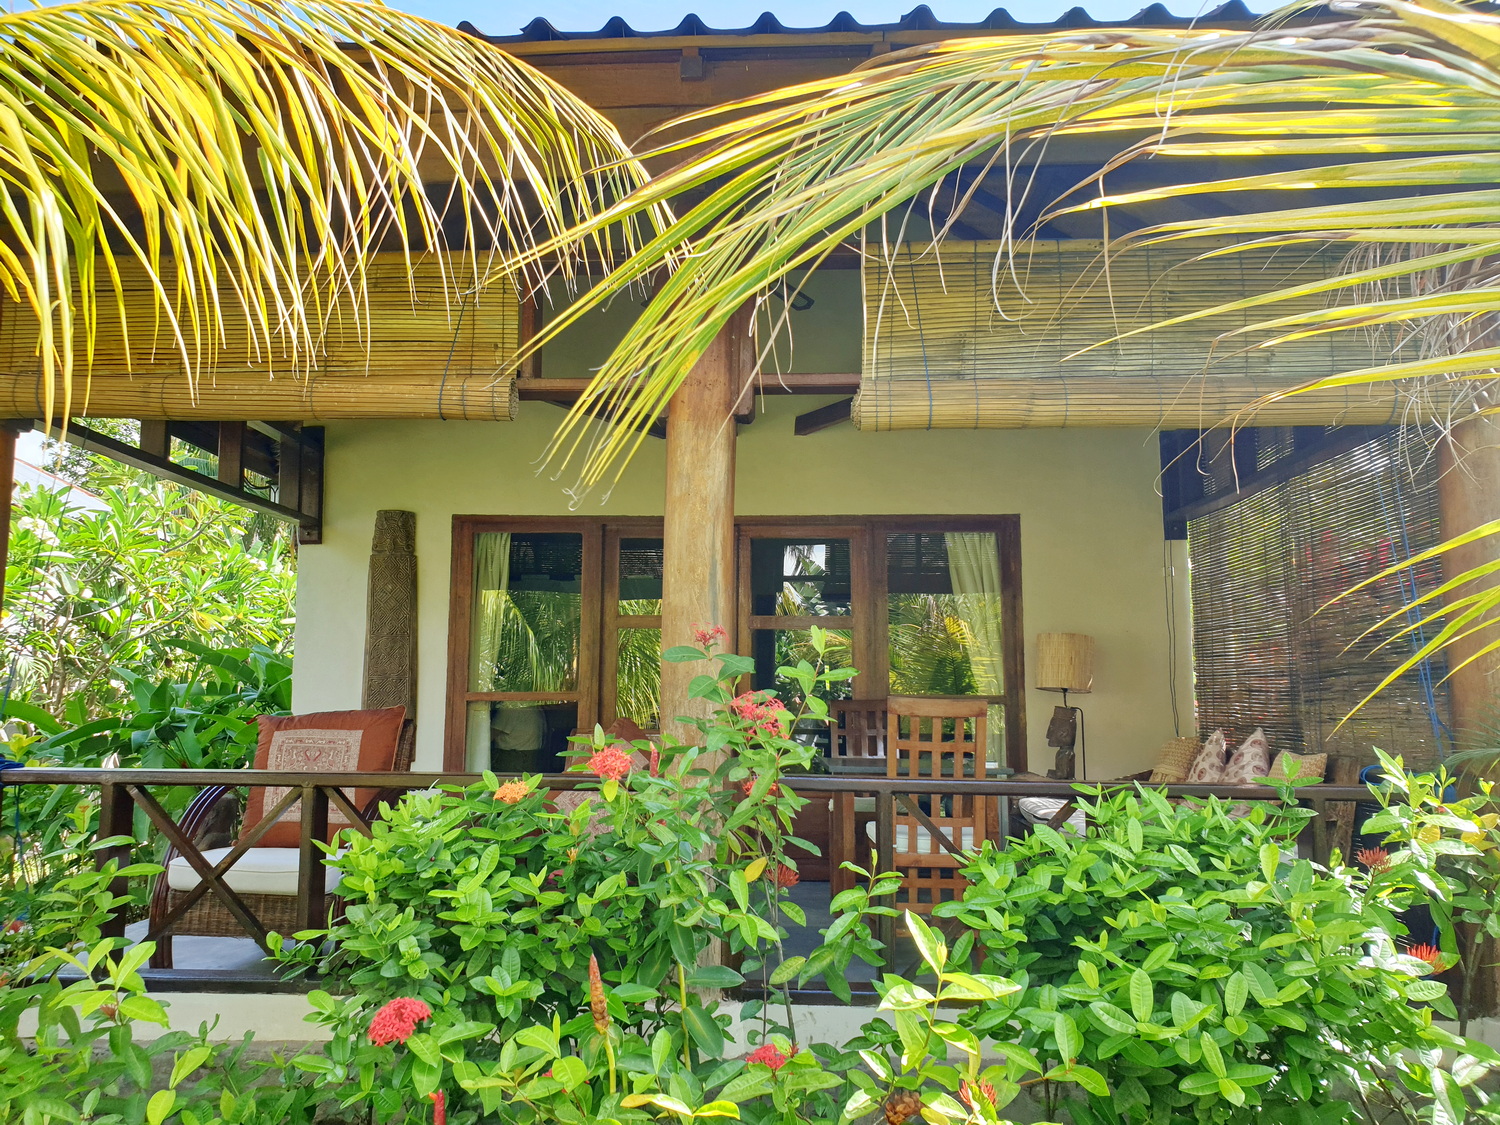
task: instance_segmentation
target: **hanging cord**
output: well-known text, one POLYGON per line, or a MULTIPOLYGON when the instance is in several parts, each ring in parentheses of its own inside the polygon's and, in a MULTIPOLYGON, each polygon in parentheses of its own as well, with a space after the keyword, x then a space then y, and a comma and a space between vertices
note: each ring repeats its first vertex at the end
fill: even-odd
POLYGON ((912 286, 914 307, 916 315, 918 340, 920 345, 924 376, 926 381, 928 404, 928 416, 927 429, 931 431, 934 411, 932 380, 929 364, 925 332, 920 304, 920 288, 916 280, 913 253, 908 243, 906 253, 909 275, 912 286))
POLYGON ((459 315, 456 322, 440 380, 438 396, 438 410, 439 420, 447 421, 443 403, 447 381, 451 365, 462 330, 464 318, 468 307, 468 299, 472 291, 460 295, 459 315))

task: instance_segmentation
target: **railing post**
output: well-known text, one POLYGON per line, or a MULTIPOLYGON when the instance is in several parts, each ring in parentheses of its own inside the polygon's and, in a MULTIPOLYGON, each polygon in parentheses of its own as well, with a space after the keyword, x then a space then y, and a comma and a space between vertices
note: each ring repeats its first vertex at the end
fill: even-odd
POLYGON ((300 929, 320 929, 326 926, 326 869, 322 861, 324 855, 315 843, 326 840, 328 825, 328 798, 323 788, 315 785, 303 785, 300 808, 301 818, 301 832, 299 862, 299 885, 300 929))
MULTIPOLYGON (((890 790, 881 790, 876 793, 876 871, 872 874, 879 875, 891 870, 893 866, 894 846, 895 796, 890 790)), ((896 917, 882 915, 877 920, 876 937, 884 946, 885 967, 889 970, 895 970, 894 954, 896 923, 896 917)))
MULTIPOLYGON (((121 836, 133 837, 134 802, 126 786, 111 781, 100 785, 101 798, 98 831, 98 840, 121 836)), ((123 843, 97 849, 95 859, 97 867, 102 870, 112 859, 122 868, 131 862, 131 844, 123 843)), ((126 920, 118 910, 111 910, 110 916, 101 928, 101 937, 121 939, 125 936, 126 920)), ((113 897, 122 898, 128 894, 128 879, 117 874, 109 883, 108 890, 113 897)))

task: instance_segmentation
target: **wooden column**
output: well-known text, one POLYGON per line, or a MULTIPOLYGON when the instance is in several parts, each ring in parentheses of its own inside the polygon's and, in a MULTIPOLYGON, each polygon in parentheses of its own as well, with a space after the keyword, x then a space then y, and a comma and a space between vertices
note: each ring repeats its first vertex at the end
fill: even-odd
MULTIPOLYGON (((729 637, 721 650, 733 650, 735 643, 735 550, 734 511, 736 426, 732 410, 753 362, 749 313, 740 313, 718 335, 671 400, 667 428, 662 629, 664 648, 693 643, 693 626, 723 626, 729 637)), ((696 664, 664 663, 661 683, 662 731, 690 743, 697 732, 675 721, 679 716, 708 714, 704 701, 687 698, 691 679, 705 670, 696 664)))
MULTIPOLYGON (((1441 445, 1439 492, 1442 538, 1446 540, 1500 518, 1500 424, 1491 416, 1479 416, 1456 425, 1441 445)), ((1452 726, 1460 749, 1494 745, 1493 734, 1483 730, 1500 724, 1500 653, 1492 653, 1453 673, 1449 681, 1452 726)), ((1500 559, 1500 535, 1495 535, 1444 554, 1444 578, 1450 580, 1479 565, 1500 559)), ((1500 626, 1490 626, 1453 644, 1448 651, 1448 662, 1452 668, 1500 636, 1500 626)), ((1458 594, 1474 592, 1472 584, 1459 589, 1458 594)), ((1489 580, 1490 585, 1500 584, 1500 576, 1489 580)))

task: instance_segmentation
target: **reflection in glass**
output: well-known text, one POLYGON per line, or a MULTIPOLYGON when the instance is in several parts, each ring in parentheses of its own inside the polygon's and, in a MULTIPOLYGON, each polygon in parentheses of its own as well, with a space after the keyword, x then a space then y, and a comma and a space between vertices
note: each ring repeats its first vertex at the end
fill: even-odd
POLYGON ((757 539, 751 539, 751 586, 752 614, 760 616, 848 616, 851 612, 850 546, 848 539, 757 539))
MULTIPOLYGON (((757 630, 752 633, 752 649, 757 668, 752 676, 752 687, 757 690, 772 689, 788 708, 795 713, 800 708, 803 698, 802 688, 796 681, 781 675, 778 669, 795 665, 804 660, 816 666, 819 657, 811 642, 810 630, 757 630)), ((828 643, 823 660, 826 668, 848 667, 852 664, 852 632, 848 630, 828 630, 828 643)), ((828 699, 852 698, 852 680, 842 680, 826 686, 821 693, 828 699)))
POLYGON ((661 632, 659 628, 625 628, 618 630, 618 644, 616 682, 616 716, 632 720, 646 731, 659 729, 659 705, 661 670, 661 632))
MULTIPOLYGON (((997 545, 995 533, 960 532, 956 533, 906 533, 887 537, 890 690, 897 695, 1003 695, 1002 599, 997 545)), ((990 709, 988 758, 992 764, 1003 760, 1003 709, 997 706, 990 709)))
POLYGON ((661 611, 663 572, 663 539, 657 538, 621 538, 619 548, 619 613, 623 615, 659 615, 661 611))
POLYGON ((474 593, 470 659, 470 690, 478 692, 576 692, 582 601, 580 574, 582 567, 582 535, 574 533, 483 533, 474 538, 474 593))
POLYGON ((576 701, 505 701, 472 701, 467 707, 467 762, 471 771, 491 769, 498 773, 557 772, 565 768, 564 753, 569 749, 568 738, 577 725, 578 706, 576 701))

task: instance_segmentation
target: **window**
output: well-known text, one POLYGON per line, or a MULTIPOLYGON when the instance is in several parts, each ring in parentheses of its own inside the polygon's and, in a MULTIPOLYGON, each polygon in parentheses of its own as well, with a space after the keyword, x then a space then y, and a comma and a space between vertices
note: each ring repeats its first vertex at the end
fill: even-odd
MULTIPOLYGON (((990 761, 1017 767, 1024 763, 1018 520, 1014 517, 949 517, 941 519, 782 520, 744 519, 738 522, 739 648, 757 663, 746 687, 772 689, 795 702, 796 685, 783 681, 776 670, 811 655, 811 629, 816 626, 832 634, 832 660, 861 670, 835 690, 845 698, 882 698, 889 694, 982 696, 990 702, 990 761)), ((570 733, 624 718, 648 730, 658 727, 663 564, 660 520, 518 519, 460 518, 455 521, 447 769, 488 766, 503 771, 561 769, 570 733)))

